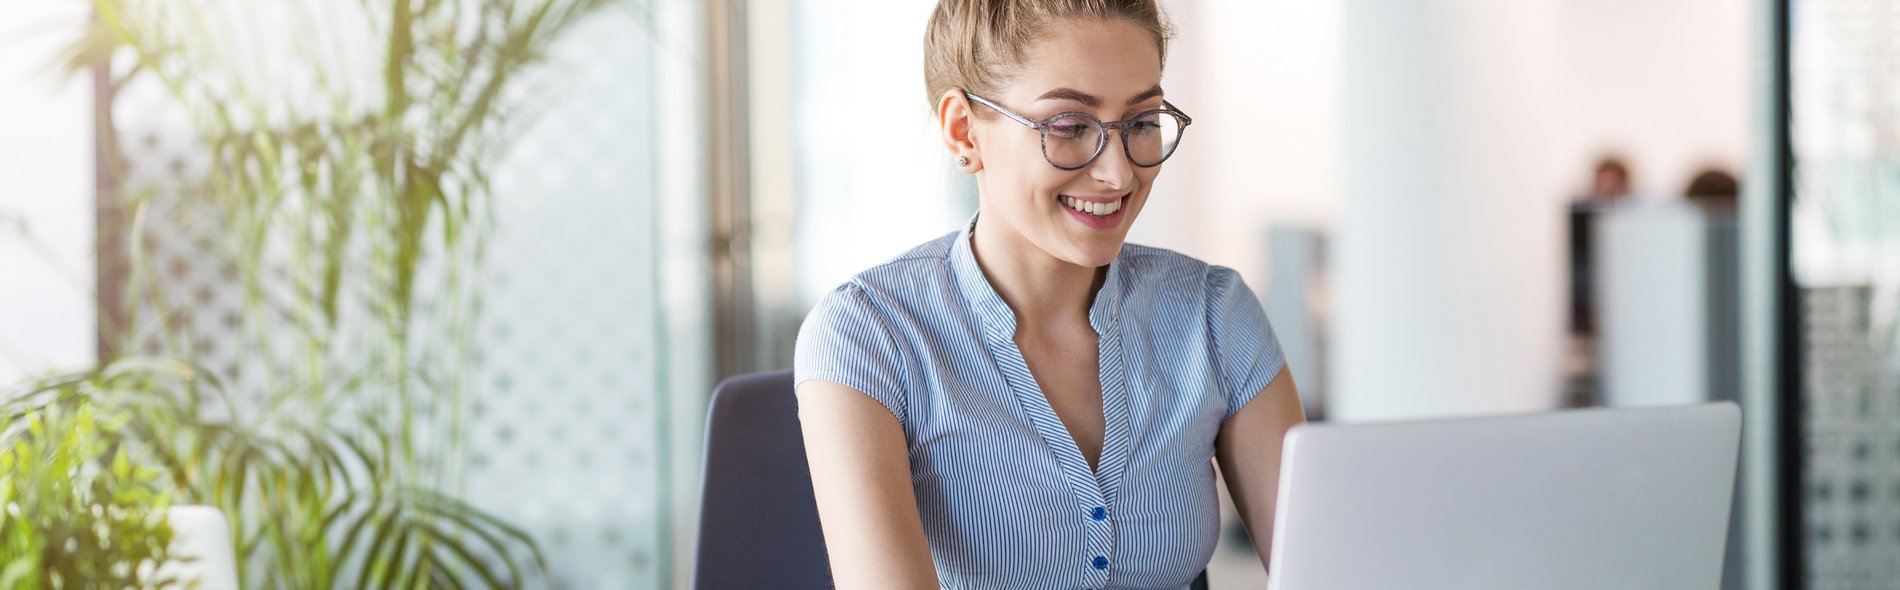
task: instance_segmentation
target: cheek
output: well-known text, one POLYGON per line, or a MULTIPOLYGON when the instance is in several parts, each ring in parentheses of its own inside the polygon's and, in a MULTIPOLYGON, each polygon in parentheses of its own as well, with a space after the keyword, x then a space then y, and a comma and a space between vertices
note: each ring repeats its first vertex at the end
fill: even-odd
POLYGON ((1035 136, 1031 135, 1026 146, 1019 142, 1002 151, 1001 159, 986 159, 986 168, 996 180, 1002 181, 994 186, 1005 191, 1001 194, 1012 194, 1010 206, 1027 210, 1041 210, 1051 206, 1063 186, 1074 181, 1075 173, 1057 169, 1044 160, 1035 136))
POLYGON ((1035 169, 1030 164, 1040 164, 1044 162, 1039 134, 1031 132, 1026 132, 1014 138, 1009 144, 1008 154, 1012 165, 1022 168, 1024 173, 1032 173, 1035 169))
POLYGON ((1150 192, 1163 167, 1164 166, 1158 166, 1153 168, 1135 168, 1135 175, 1138 186, 1137 191, 1144 196, 1150 192))

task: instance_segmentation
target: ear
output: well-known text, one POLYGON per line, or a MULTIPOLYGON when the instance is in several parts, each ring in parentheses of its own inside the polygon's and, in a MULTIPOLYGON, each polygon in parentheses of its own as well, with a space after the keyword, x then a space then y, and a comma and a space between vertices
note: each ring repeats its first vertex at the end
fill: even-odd
POLYGON ((941 95, 937 107, 937 116, 941 138, 954 164, 958 157, 968 158, 968 163, 957 167, 963 172, 973 174, 982 170, 982 162, 975 138, 975 121, 970 103, 960 90, 953 89, 941 95))

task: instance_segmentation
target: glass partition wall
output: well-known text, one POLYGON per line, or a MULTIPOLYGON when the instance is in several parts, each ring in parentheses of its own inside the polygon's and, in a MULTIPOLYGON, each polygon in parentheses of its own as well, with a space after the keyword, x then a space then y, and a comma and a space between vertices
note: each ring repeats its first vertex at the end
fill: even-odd
POLYGON ((1813 589, 1892 588, 1900 579, 1900 473, 1900 5, 1874 0, 1789 0, 1786 25, 1789 42, 1788 81, 1789 208, 1785 217, 1791 239, 1789 257, 1794 299, 1785 308, 1794 314, 1795 376, 1783 394, 1799 396, 1798 448, 1799 584, 1813 589))

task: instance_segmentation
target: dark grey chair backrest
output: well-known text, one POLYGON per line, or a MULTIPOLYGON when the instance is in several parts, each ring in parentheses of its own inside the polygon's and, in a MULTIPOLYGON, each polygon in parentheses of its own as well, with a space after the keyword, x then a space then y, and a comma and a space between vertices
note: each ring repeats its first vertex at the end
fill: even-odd
MULTIPOLYGON (((798 419, 792 372, 779 371, 736 376, 717 385, 710 403, 694 587, 701 590, 798 589, 831 589, 832 583, 798 419)), ((1193 582, 1193 590, 1207 590, 1205 572, 1193 582)))
POLYGON ((718 385, 710 403, 694 587, 703 590, 796 589, 825 589, 832 585, 798 419, 791 371, 736 376, 718 385))

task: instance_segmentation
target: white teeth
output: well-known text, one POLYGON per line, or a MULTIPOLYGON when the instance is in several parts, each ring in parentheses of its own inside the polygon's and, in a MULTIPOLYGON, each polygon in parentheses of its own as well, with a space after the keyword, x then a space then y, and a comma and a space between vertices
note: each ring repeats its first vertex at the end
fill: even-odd
POLYGON ((1114 214, 1122 207, 1122 200, 1106 202, 1085 201, 1066 196, 1061 196, 1060 200, 1064 205, 1077 211, 1097 216, 1105 216, 1114 214))

